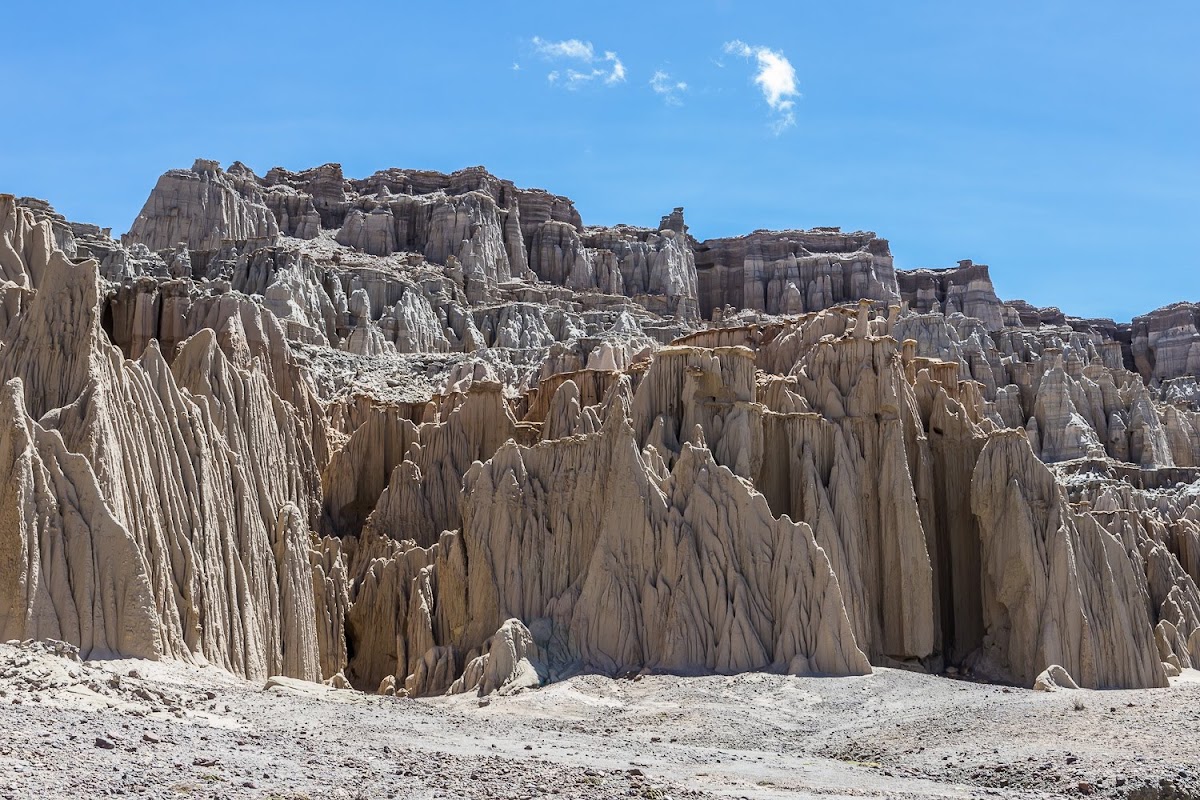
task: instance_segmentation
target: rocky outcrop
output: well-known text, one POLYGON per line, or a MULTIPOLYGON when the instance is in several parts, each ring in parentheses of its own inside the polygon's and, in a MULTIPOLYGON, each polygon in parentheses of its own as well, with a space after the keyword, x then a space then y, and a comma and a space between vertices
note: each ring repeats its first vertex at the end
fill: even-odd
POLYGON ((659 481, 638 450, 632 430, 621 413, 611 413, 605 430, 579 440, 569 439, 525 449, 509 446, 467 477, 468 502, 462 517, 468 564, 468 645, 508 616, 550 619, 549 648, 556 661, 577 661, 612 673, 631 668, 732 672, 770 668, 801 674, 860 674, 870 670, 865 657, 855 645, 834 573, 807 526, 773 518, 764 498, 752 493, 727 469, 718 466, 707 449, 685 445, 675 468, 659 481))
POLYGON ((919 269, 897 271, 896 275, 900 296, 910 309, 922 313, 937 311, 948 315, 959 313, 980 320, 988 331, 1000 331, 1014 314, 1002 304, 996 294, 986 265, 978 265, 968 260, 959 262, 958 267, 940 270, 919 269))
POLYGON ((709 319, 713 311, 728 306, 761 310, 770 314, 797 313, 822 310, 836 304, 866 298, 879 301, 885 305, 900 300, 889 243, 868 232, 843 233, 839 228, 816 228, 808 231, 758 231, 743 237, 705 241, 696 247, 700 314, 709 319))
POLYGON ((5 522, 0 538, 0 633, 5 639, 50 638, 76 643, 84 657, 126 656, 156 658, 164 654, 159 618, 154 613, 152 588, 144 572, 133 567, 142 559, 136 540, 108 509, 92 466, 84 457, 68 451, 61 437, 32 421, 24 407, 24 385, 13 379, 0 390, 0 475, 3 480, 0 504, 5 522))
POLYGON ((1200 303, 1177 303, 1153 311, 1144 316, 1135 317, 1132 324, 1132 351, 1137 370, 1147 382, 1190 376, 1200 378, 1200 303))
MULTIPOLYGON (((57 248, 53 226, 48 222, 38 222, 34 213, 19 205, 13 195, 0 195, 0 274, 6 287, 4 298, 4 314, 8 320, 18 315, 24 296, 22 289, 32 289, 41 283, 42 273, 57 248)), ((58 257, 66 257, 60 250, 58 257)))
POLYGON ((319 677, 307 540, 310 515, 296 508, 310 506, 312 452, 297 426, 286 432, 291 413, 260 378, 235 376, 211 341, 200 341, 179 364, 196 394, 181 389, 153 342, 137 362, 124 360, 102 331, 99 276, 94 261, 72 266, 57 250, 41 266, 27 265, 47 280, 12 326, 0 362, 9 393, 9 452, 16 454, 12 536, 24 546, 8 550, 26 565, 11 577, 26 602, 14 605, 30 636, 62 635, 74 629, 96 651, 200 659, 255 678, 287 671, 298 677, 319 677), (270 423, 256 416, 275 413, 270 423))
POLYGON ((143 244, 152 250, 172 249, 181 242, 193 250, 216 250, 224 240, 273 239, 279 235, 279 227, 274 215, 267 207, 256 176, 242 165, 236 164, 227 172, 222 171, 217 162, 198 159, 190 170, 172 170, 161 177, 125 239, 130 244, 143 244))
MULTIPOLYGON (((1039 597, 1036 585, 1005 594, 992 583, 1013 572, 1011 558, 1031 559, 1025 530, 1002 543, 1016 528, 996 512, 995 485, 1026 485, 1030 469, 1050 490, 1059 485, 1019 436, 1028 458, 999 462, 990 455, 1010 434, 981 429, 983 400, 958 384, 954 364, 904 362, 892 338, 859 333, 860 320, 836 313, 811 317, 798 327, 843 332, 802 345, 785 385, 771 395, 791 397, 787 411, 767 411, 760 404, 753 349, 677 347, 660 350, 629 401, 591 390, 586 403, 574 379, 559 383, 545 415, 543 443, 530 448, 511 443, 465 474, 460 534, 447 534, 430 550, 403 550, 403 563, 416 557, 427 575, 405 602, 407 665, 390 657, 384 669, 410 669, 407 685, 416 693, 477 687, 493 631, 510 617, 526 623, 549 679, 582 666, 607 671, 698 668, 720 671, 753 668, 805 669, 819 649, 781 655, 763 623, 737 637, 749 651, 735 651, 704 628, 671 632, 669 642, 704 641, 682 662, 661 649, 643 610, 662 601, 647 597, 639 573, 655 573, 656 595, 678 602, 682 591, 662 568, 628 556, 677 562, 649 532, 631 550, 628 531, 657 529, 653 484, 670 497, 687 497, 678 512, 690 529, 738 509, 738 474, 754 482, 770 519, 798 519, 825 556, 847 627, 839 636, 878 664, 956 663, 996 679, 1029 683, 1051 663, 1064 663, 1088 686, 1161 685, 1164 673, 1152 650, 1154 620, 1144 613, 1146 563, 1111 543, 1111 536, 1092 516, 1070 516, 1067 537, 1079 585, 1056 600, 1034 601, 1051 633, 1011 624, 1013 598, 1039 597), (698 480, 714 472, 730 476, 716 484, 731 492, 698 517, 689 508, 717 489, 698 480), (607 543, 612 508, 622 508, 620 547, 607 543), (730 660, 694 662, 713 648, 730 660), (642 499, 637 504, 609 500, 611 491, 642 499), (1072 634, 1082 617, 1091 621, 1089 630, 1072 634), (622 489, 631 475, 640 483, 622 489)), ((1021 495, 1021 503, 1042 509, 1046 498, 1021 495)), ((744 575, 735 598, 760 583, 744 575)), ((685 602, 716 614, 712 599, 685 602)), ((737 518, 743 538, 750 528, 744 508, 737 518)), ((731 541, 718 530, 705 535, 712 543, 731 541)), ((779 555, 779 541, 757 547, 779 555)), ((1067 568, 1043 563, 1035 574, 1067 568)), ((854 662, 841 653, 839 671, 854 662)), ((771 608, 766 596, 750 607, 771 608)), ((735 614, 753 620, 753 610, 735 614)))
POLYGON ((449 693, 460 693, 474 690, 482 697, 498 691, 502 694, 510 694, 542 685, 546 668, 542 661, 542 655, 531 633, 520 620, 514 618, 506 621, 483 647, 486 652, 468 664, 463 676, 452 684, 449 693))
POLYGON ((395 695, 522 692, 577 672, 864 674, 878 664, 1029 685, 1148 688, 1200 661, 1200 394, 1195 389, 1195 317, 1184 303, 1122 325, 997 300, 986 266, 895 272, 886 240, 827 227, 696 242, 677 208, 654 227, 585 227, 569 199, 512 185, 477 167, 450 174, 395 170, 349 180, 336 164, 257 177, 246 167, 203 163, 164 176, 125 240, 65 219, 44 202, 0 196, 0 636, 68 639, 89 656, 132 655, 209 663, 251 678, 280 674, 395 695))
POLYGON ((665 216, 658 230, 618 226, 614 228, 588 229, 583 240, 589 248, 611 253, 620 276, 620 291, 634 298, 651 310, 671 314, 684 319, 693 319, 700 313, 697 305, 698 289, 694 254, 683 219, 683 208, 676 208, 672 215, 665 216), (664 296, 665 302, 656 308, 655 299, 664 296))
POLYGON ((992 437, 981 453, 972 481, 972 509, 979 519, 984 568, 984 617, 988 630, 980 658, 1005 676, 1030 685, 1045 666, 1061 665, 1078 684, 1090 688, 1166 685, 1166 677, 1145 612, 1144 575, 1139 574, 1119 539, 1109 535, 1091 515, 1074 513, 1049 470, 1035 458, 1024 435, 1010 431, 992 437))
POLYGON ((477 381, 472 384, 460 403, 441 421, 431 421, 411 430, 412 441, 405 450, 405 458, 393 468, 386 488, 380 494, 368 523, 370 529, 396 539, 410 539, 427 546, 436 542, 442 531, 460 528, 460 506, 464 498, 463 477, 475 462, 489 460, 500 446, 516 434, 516 422, 496 383, 477 381))

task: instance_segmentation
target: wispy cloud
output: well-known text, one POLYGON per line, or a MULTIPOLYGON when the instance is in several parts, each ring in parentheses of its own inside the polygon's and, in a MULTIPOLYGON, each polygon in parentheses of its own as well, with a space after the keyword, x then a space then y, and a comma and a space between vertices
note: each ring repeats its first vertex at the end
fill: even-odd
POLYGON ((686 82, 673 80, 670 74, 660 69, 654 73, 649 83, 653 91, 662 97, 664 102, 669 105, 682 105, 681 94, 687 91, 688 87, 686 82))
POLYGON ((755 58, 756 64, 755 83, 759 86, 768 105, 775 114, 775 121, 772 126, 776 135, 795 124, 794 105, 794 98, 799 97, 795 69, 782 52, 773 50, 765 46, 749 45, 739 40, 733 40, 725 44, 723 49, 725 53, 746 58, 755 58))
POLYGON ((611 64, 611 71, 604 81, 610 84, 624 82, 626 79, 626 69, 615 53, 611 51, 605 51, 605 60, 611 64))
POLYGON ((545 59, 551 61, 574 61, 579 63, 579 68, 554 69, 546 76, 550 83, 573 89, 596 82, 611 86, 626 82, 626 67, 614 51, 604 51, 598 57, 592 42, 575 39, 550 41, 534 36, 531 41, 534 51, 545 59))
POLYGON ((591 62, 594 58, 594 51, 591 43, 576 39, 572 39, 555 42, 545 40, 535 35, 532 40, 532 45, 538 53, 552 59, 559 58, 571 58, 591 62))

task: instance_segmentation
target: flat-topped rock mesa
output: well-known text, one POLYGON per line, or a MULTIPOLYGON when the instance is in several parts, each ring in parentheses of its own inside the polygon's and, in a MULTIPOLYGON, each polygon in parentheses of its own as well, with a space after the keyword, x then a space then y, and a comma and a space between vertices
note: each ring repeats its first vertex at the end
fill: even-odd
POLYGON ((898 287, 902 299, 911 310, 923 313, 940 312, 947 315, 958 313, 981 320, 988 331, 998 331, 1007 326, 1021 326, 1026 324, 1015 311, 1002 303, 996 295, 987 266, 963 259, 956 267, 944 269, 928 269, 900 270, 896 272, 898 287))
POLYGON ((1137 371, 1148 381, 1200 375, 1200 303, 1180 302, 1160 308, 1133 319, 1131 348, 1137 371))
POLYGON ((584 226, 571 200, 499 180, 480 167, 452 173, 392 170, 346 180, 337 164, 258 177, 244 166, 203 162, 164 176, 126 237, 64 219, 46 202, 0 196, 0 514, 0 637, 67 639, 92 656, 131 655, 209 663, 253 679, 276 673, 385 693, 516 692, 583 671, 853 675, 893 666, 1031 686, 1051 666, 1088 688, 1159 686, 1200 659, 1200 396, 1195 305, 1176 304, 1123 325, 997 299, 987 267, 966 262, 945 270, 895 271, 886 239, 824 227, 696 242, 678 207, 653 226, 584 226))
POLYGON ((893 261, 887 241, 870 232, 846 233, 835 227, 799 231, 756 231, 745 236, 707 240, 696 245, 696 256, 701 314, 710 319, 714 310, 727 307, 758 310, 771 314, 795 314, 821 310, 837 304, 868 298, 886 304, 900 301, 893 261))

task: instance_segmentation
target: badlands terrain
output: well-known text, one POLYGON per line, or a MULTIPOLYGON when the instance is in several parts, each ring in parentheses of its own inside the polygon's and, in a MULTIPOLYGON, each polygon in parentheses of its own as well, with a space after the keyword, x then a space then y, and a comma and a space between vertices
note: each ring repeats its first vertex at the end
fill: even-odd
POLYGON ((1196 673, 1200 658, 1200 305, 1183 301, 1125 322, 1080 318, 996 296, 986 265, 897 271, 887 239, 824 227, 697 241, 677 207, 652 226, 587 227, 569 198, 515 186, 477 167, 449 174, 393 169, 351 180, 334 163, 296 173, 203 161, 164 174, 126 235, 64 219, 45 201, 0 194, 0 641, 0 795, 146 793, 155 796, 1036 796, 1061 793, 1165 798, 1198 796, 1196 673))

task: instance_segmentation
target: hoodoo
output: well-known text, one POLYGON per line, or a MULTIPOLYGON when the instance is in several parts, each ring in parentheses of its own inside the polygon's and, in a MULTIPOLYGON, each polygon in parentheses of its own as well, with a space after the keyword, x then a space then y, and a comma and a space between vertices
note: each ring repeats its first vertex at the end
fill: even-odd
POLYGON ((87 657, 131 656, 211 664, 252 679, 279 675, 415 696, 528 688, 584 672, 867 674, 875 664, 1033 686, 1042 673, 1088 688, 1158 688, 1200 656, 1200 310, 1182 302, 1123 323, 1081 319, 997 297, 987 267, 966 260, 947 270, 895 270, 888 241, 868 232, 822 228, 697 241, 677 207, 655 226, 586 227, 569 198, 518 187, 477 167, 450 174, 392 169, 354 180, 333 163, 296 173, 203 161, 163 175, 125 236, 66 220, 44 202, 0 194, 0 639, 65 639, 87 657))

